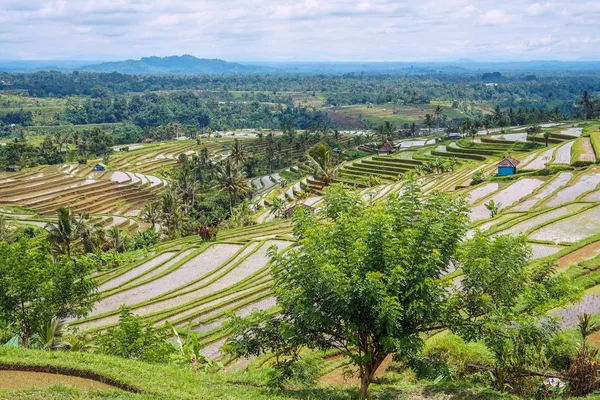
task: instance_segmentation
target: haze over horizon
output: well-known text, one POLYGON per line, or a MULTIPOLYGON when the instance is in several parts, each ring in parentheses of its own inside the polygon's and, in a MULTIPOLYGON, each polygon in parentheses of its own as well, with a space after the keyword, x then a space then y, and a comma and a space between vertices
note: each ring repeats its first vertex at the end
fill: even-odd
POLYGON ((452 61, 465 58, 481 61, 567 60, 600 60, 600 33, 595 25, 600 17, 600 2, 584 1, 574 4, 567 0, 548 1, 448 0, 399 1, 395 0, 334 0, 327 2, 312 0, 297 1, 231 0, 221 2, 170 0, 108 0, 0 0, 0 58, 6 60, 76 60, 109 61, 179 54, 190 54, 203 58, 218 58, 230 61, 354 61, 358 62, 381 61, 452 61))

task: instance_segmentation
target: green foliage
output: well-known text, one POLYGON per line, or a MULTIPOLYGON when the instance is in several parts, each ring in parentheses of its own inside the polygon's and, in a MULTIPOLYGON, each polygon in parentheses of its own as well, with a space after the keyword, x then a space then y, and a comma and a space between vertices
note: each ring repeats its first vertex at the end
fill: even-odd
POLYGON ((167 341, 168 333, 160 330, 156 330, 150 326, 145 326, 140 316, 134 315, 127 306, 121 306, 119 321, 118 326, 110 328, 104 333, 97 338, 98 350, 105 354, 154 363, 167 363, 174 351, 173 346, 167 341))
POLYGON ((179 334, 173 325, 168 322, 166 324, 170 329, 176 340, 175 346, 177 353, 172 356, 176 363, 188 366, 194 369, 203 371, 204 373, 213 372, 224 369, 222 362, 216 362, 205 356, 200 350, 200 340, 197 332, 191 332, 186 336, 185 341, 182 340, 179 334))
POLYGON ((351 215, 360 212, 365 206, 365 204, 360 193, 346 189, 343 185, 338 183, 328 187, 323 191, 324 207, 322 211, 325 216, 333 220, 336 220, 343 215, 351 215))
POLYGON ((22 238, 18 242, 11 244, 0 242, 0 288, 0 317, 5 321, 19 325, 24 346, 29 346, 29 340, 32 334, 40 330, 45 321, 49 321, 71 317, 83 317, 90 311, 95 299, 94 292, 96 284, 89 276, 90 271, 85 263, 81 263, 76 260, 66 260, 54 263, 46 248, 34 247, 31 239, 22 238))
MULTIPOLYGON (((440 192, 424 199, 416 182, 409 182, 403 195, 384 204, 361 210, 353 201, 347 212, 340 210, 334 213, 335 222, 319 223, 310 215, 296 221, 301 249, 293 249, 274 259, 273 274, 276 278, 275 291, 284 319, 297 330, 296 336, 307 346, 320 349, 339 348, 359 369, 362 380, 361 397, 365 396, 373 373, 388 354, 394 352, 403 355, 417 352, 423 344, 421 333, 435 328, 447 318, 446 300, 447 289, 441 278, 467 227, 468 208, 465 201, 440 192)), ((333 205, 326 203, 325 210, 333 205)))
POLYGON ((477 171, 472 175, 471 184, 472 186, 477 185, 485 181, 485 176, 483 172, 481 171, 477 171))

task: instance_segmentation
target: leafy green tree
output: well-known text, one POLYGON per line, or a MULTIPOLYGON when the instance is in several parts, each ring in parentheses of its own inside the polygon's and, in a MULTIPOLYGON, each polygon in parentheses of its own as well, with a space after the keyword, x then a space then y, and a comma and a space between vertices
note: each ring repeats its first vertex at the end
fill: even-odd
POLYGON ((43 247, 36 246, 31 239, 23 238, 11 245, 0 241, 0 288, 0 319, 14 323, 19 325, 24 346, 28 348, 32 334, 41 330, 45 321, 59 320, 70 317, 83 317, 90 311, 95 300, 95 292, 96 284, 89 276, 90 271, 86 263, 81 263, 76 260, 68 260, 54 263, 47 249, 43 247))
POLYGON ((374 373, 388 355, 394 352, 404 354, 416 352, 422 344, 422 333, 437 329, 448 316, 447 288, 441 279, 468 225, 468 207, 466 201, 441 193, 428 198, 422 196, 415 182, 410 182, 403 197, 390 200, 386 205, 379 205, 356 212, 355 206, 348 207, 348 212, 336 212, 335 223, 323 223, 306 214, 299 220, 302 226, 296 226, 301 246, 274 258, 275 293, 285 321, 292 325, 306 346, 323 349, 339 348, 358 368, 361 381, 360 398, 365 398, 374 373))
POLYGON ((245 163, 247 159, 246 154, 241 145, 240 144, 239 140, 237 138, 233 140, 235 141, 231 147, 231 153, 229 157, 237 166, 241 166, 245 163))

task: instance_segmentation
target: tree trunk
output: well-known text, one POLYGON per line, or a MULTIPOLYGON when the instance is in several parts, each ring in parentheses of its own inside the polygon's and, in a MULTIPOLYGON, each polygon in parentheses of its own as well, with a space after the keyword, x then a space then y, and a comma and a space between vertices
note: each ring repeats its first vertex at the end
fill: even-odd
POLYGON ((363 400, 367 399, 368 391, 369 386, 373 379, 375 373, 385 358, 387 354, 378 354, 373 356, 367 363, 364 367, 363 373, 360 377, 361 383, 359 395, 359 399, 363 400))

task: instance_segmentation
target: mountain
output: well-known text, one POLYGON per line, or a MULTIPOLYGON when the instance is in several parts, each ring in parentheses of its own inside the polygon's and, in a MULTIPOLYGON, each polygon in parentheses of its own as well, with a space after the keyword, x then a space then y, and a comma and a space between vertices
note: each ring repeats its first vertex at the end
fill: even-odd
POLYGON ((154 56, 150 57, 145 57, 139 60, 130 60, 114 62, 105 62, 97 64, 87 65, 77 68, 78 71, 93 72, 102 72, 106 73, 115 72, 126 74, 164 75, 171 74, 189 75, 196 74, 237 74, 264 73, 271 72, 273 69, 265 66, 247 65, 227 62, 219 59, 203 59, 188 55, 177 56, 159 57, 154 56))

